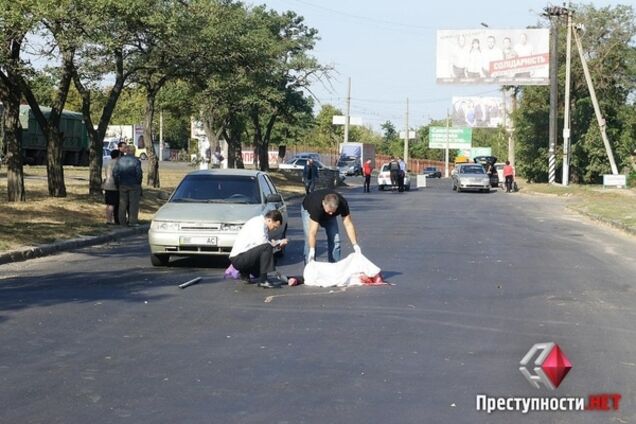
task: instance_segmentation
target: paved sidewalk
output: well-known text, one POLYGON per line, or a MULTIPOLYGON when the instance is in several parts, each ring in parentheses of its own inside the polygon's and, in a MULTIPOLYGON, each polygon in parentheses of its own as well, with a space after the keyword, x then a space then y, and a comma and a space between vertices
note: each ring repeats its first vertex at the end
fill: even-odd
POLYGON ((134 235, 145 233, 148 231, 150 224, 145 224, 132 228, 114 228, 111 232, 95 236, 86 236, 74 239, 61 241, 43 245, 0 253, 0 265, 14 262, 18 262, 50 255, 61 252, 109 242, 134 235))

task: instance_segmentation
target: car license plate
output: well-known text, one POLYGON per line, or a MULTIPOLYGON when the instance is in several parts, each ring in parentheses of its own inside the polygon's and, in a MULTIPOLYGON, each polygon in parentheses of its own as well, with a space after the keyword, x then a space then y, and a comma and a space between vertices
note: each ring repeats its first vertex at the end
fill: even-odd
POLYGON ((180 245, 196 245, 217 246, 217 236, 180 236, 180 245))

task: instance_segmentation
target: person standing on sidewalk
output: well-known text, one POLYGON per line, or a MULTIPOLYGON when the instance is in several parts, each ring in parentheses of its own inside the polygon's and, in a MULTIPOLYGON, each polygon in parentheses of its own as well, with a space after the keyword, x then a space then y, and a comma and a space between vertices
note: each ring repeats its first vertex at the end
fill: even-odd
POLYGON ((370 192, 370 183, 372 170, 371 161, 372 160, 367 160, 363 166, 364 184, 364 192, 370 192))
POLYGON ((506 192, 509 193, 511 192, 513 188, 514 178, 514 168, 510 165, 510 161, 506 161, 504 166, 503 169, 503 173, 505 180, 506 192))
POLYGON ((316 183, 318 179, 318 170, 317 166, 312 159, 308 159, 303 169, 303 181, 305 188, 306 194, 312 193, 315 189, 316 183))
POLYGON ((107 224, 119 224, 119 192, 113 176, 113 170, 120 156, 120 150, 112 150, 110 153, 111 161, 107 163, 104 169, 104 176, 102 188, 103 188, 104 192, 106 208, 106 214, 107 224))
POLYGON ((134 227, 139 226, 138 219, 139 208, 141 193, 141 187, 143 176, 140 160, 135 157, 135 146, 131 145, 129 147, 130 152, 119 159, 113 169, 113 175, 116 184, 119 190, 119 221, 120 225, 128 225, 134 227), (128 219, 126 219, 126 211, 128 211, 128 219))

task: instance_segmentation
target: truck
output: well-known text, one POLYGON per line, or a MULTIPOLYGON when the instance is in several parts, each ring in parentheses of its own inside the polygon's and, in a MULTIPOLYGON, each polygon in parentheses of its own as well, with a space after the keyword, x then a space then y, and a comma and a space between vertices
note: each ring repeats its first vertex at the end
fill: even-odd
MULTIPOLYGON (((61 114, 60 125, 60 130, 63 134, 63 155, 62 162, 64 165, 87 166, 89 163, 89 142, 88 133, 84 123, 84 119, 81 113, 64 110, 61 114)), ((21 138, 22 136, 21 144, 24 164, 35 165, 42 165, 46 163, 47 147, 46 139, 30 107, 26 105, 21 105, 19 118, 22 129, 21 138)), ((51 108, 41 107, 42 112, 47 119, 51 112, 51 108)))
POLYGON ((372 166, 375 166, 375 144, 356 142, 349 142, 340 144, 340 157, 337 165, 340 170, 340 175, 361 175, 362 171, 362 166, 367 160, 371 160, 372 166))

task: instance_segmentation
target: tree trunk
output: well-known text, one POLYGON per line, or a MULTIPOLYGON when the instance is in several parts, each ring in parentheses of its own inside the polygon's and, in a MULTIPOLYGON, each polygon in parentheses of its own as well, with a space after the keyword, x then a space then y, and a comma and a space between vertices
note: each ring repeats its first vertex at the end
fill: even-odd
POLYGON ((252 121, 254 128, 254 141, 255 149, 258 153, 258 161, 260 165, 261 170, 265 171, 268 169, 264 169, 263 166, 267 167, 268 163, 268 160, 263 161, 263 145, 262 147, 263 140, 259 117, 258 115, 258 111, 252 111, 251 116, 252 121))
POLYGON ((12 202, 22 202, 26 201, 23 170, 23 161, 21 147, 22 133, 19 121, 21 92, 19 76, 15 69, 20 57, 22 37, 16 34, 14 39, 5 40, 2 47, 9 59, 2 67, 7 70, 5 75, 0 68, 0 98, 3 102, 4 111, 0 123, 3 127, 4 139, 7 157, 7 201, 12 202))
POLYGON ((111 89, 106 103, 103 109, 97 128, 95 130, 91 116, 91 92, 82 83, 77 72, 74 72, 74 79, 75 85, 82 98, 82 111, 90 142, 89 161, 89 194, 95 196, 102 195, 103 142, 107 128, 124 85, 126 77, 124 74, 122 51, 115 52, 116 78, 115 83, 111 89))
POLYGON ((228 168, 235 168, 244 169, 244 164, 242 158, 241 138, 242 126, 239 120, 235 119, 234 117, 230 117, 228 127, 224 133, 224 137, 228 144, 228 168))
POLYGON ((271 136, 272 131, 277 118, 277 113, 273 113, 266 127, 266 130, 263 138, 260 144, 260 169, 263 171, 269 171, 269 144, 271 136))
POLYGON ((144 116, 144 138, 148 159, 147 180, 147 184, 155 188, 160 188, 159 171, 159 165, 158 158, 155 154, 154 149, 152 133, 152 126, 154 118, 156 96, 159 89, 152 87, 147 87, 146 100, 146 104, 144 116))
POLYGON ((19 95, 16 99, 16 92, 13 92, 8 99, 3 96, 4 104, 4 114, 2 122, 4 129, 4 140, 6 144, 7 152, 7 200, 10 202, 22 202, 26 201, 23 171, 23 160, 21 152, 21 128, 19 122, 19 106, 20 108, 19 95))
POLYGON ((94 128, 90 112, 90 107, 91 103, 90 96, 90 92, 82 87, 78 87, 78 77, 76 77, 76 86, 82 98, 82 111, 84 118, 85 125, 87 130, 90 144, 89 149, 89 195, 96 197, 102 194, 102 178, 101 178, 103 162, 103 144, 99 139, 98 131, 94 128))
POLYGON ((66 197, 66 192, 63 167, 63 134, 59 131, 57 127, 51 127, 50 130, 47 145, 47 175, 49 195, 53 197, 66 197))

